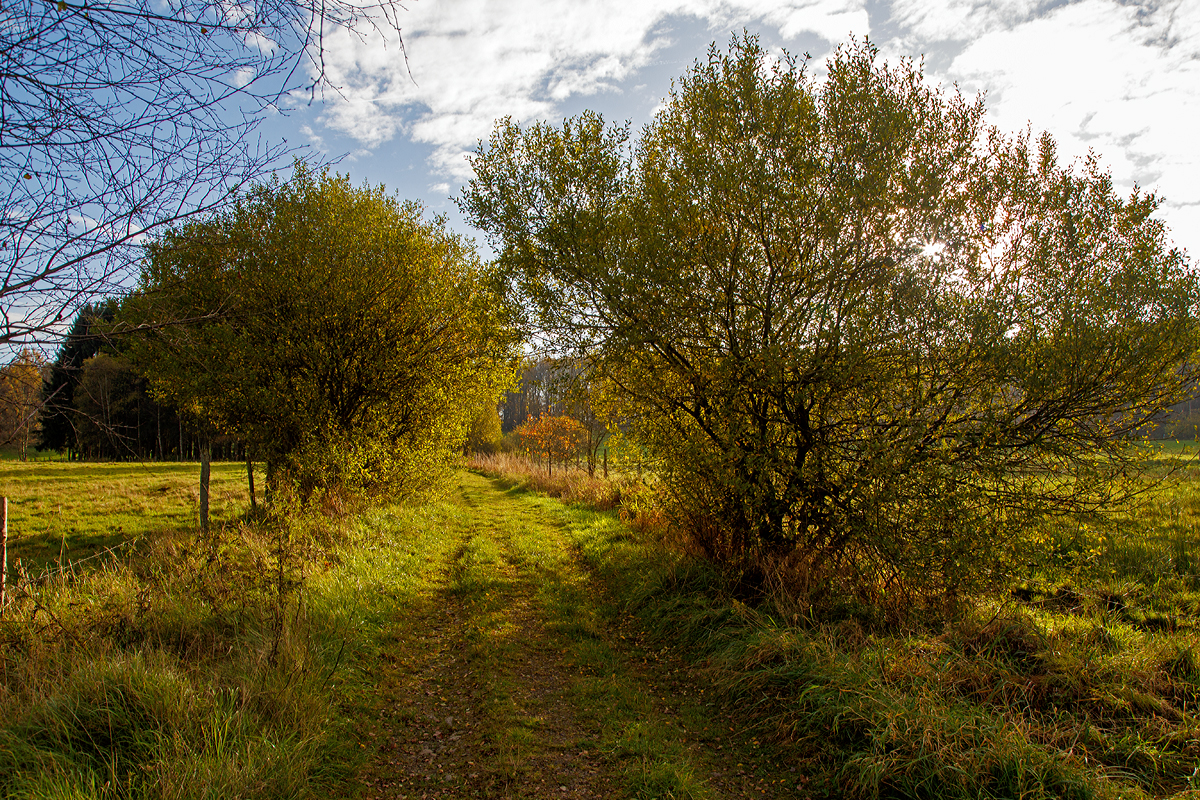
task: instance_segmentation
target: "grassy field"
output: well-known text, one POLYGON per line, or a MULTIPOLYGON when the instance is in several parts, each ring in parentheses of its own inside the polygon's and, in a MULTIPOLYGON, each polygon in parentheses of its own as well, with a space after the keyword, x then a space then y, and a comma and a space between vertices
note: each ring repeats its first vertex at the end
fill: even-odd
POLYGON ((1195 439, 1173 439, 1149 440, 1143 445, 1153 451, 1163 455, 1186 456, 1196 456, 1200 449, 1200 443, 1195 439))
MULTIPOLYGON (((3 676, 0 703, 0 798, 457 796, 464 797, 689 797, 756 796, 794 797, 795 777, 762 743, 711 714, 715 699, 684 679, 682 666, 646 640, 624 601, 607 592, 578 551, 583 540, 629 540, 629 531, 610 514, 566 508, 559 502, 463 472, 446 500, 413 509, 384 508, 344 521, 290 519, 275 529, 232 521, 207 538, 167 531, 151 536, 126 560, 104 560, 99 567, 19 583, 0 625, 3 676)), ((62 473, 78 480, 54 483, 65 501, 82 486, 89 497, 112 473, 63 464, 62 473)))
POLYGON ((364 757, 353 724, 382 623, 424 579, 425 553, 437 553, 445 533, 401 512, 381 511, 356 521, 298 517, 253 522, 236 518, 245 504, 235 464, 216 469, 218 523, 210 535, 197 534, 191 488, 198 465, 86 465, 62 464, 5 465, 8 490, 35 508, 53 510, 40 529, 52 541, 73 531, 82 544, 90 534, 106 546, 118 535, 141 537, 137 548, 65 570, 9 582, 10 601, 0 625, 0 798, 93 798, 328 797, 346 794, 364 757), (363 592, 363 583, 388 568, 387 593, 363 592))
POLYGON ((74 528, 79 541, 137 535, 144 541, 131 556, 21 584, 0 623, 0 797, 503 797, 1156 798, 1200 796, 1200 470, 1181 453, 1165 453, 1158 468, 1176 467, 1174 482, 1146 494, 1132 512, 1031 531, 1028 561, 1012 584, 966 604, 958 618, 885 627, 853 615, 813 619, 782 596, 740 599, 714 570, 684 554, 648 491, 629 482, 617 487, 567 472, 550 480, 519 465, 491 463, 492 477, 460 472, 446 499, 417 508, 385 508, 342 520, 290 516, 269 525, 238 520, 240 472, 228 469, 222 524, 208 539, 195 535, 188 465, 150 476, 137 465, 3 464, 5 486, 25 487, 29 509, 65 509, 41 521, 48 542, 74 528))
MULTIPOLYGON (((198 523, 199 464, 163 462, 90 463, 38 460, 27 462, 0 459, 0 494, 9 498, 9 562, 14 565, 17 558, 34 573, 59 562, 80 561, 102 554, 109 548, 161 533, 178 534, 194 530, 198 523)), ((249 507, 245 464, 214 463, 210 484, 210 514, 217 523, 234 519, 249 507)))
MULTIPOLYGON (((851 614, 813 619, 783 595, 739 603, 702 564, 684 559, 665 571, 644 561, 656 557, 652 548, 624 546, 624 555, 609 541, 583 547, 620 596, 629 597, 645 632, 691 662, 695 676, 722 698, 723 712, 786 753, 800 768, 812 796, 886 798, 1185 797, 1200 793, 1200 534, 1200 470, 1181 450, 1164 454, 1154 468, 1173 478, 1145 495, 1132 511, 1029 531, 1027 557, 1011 584, 966 603, 957 618, 884 626, 851 614)), ((567 477, 555 482, 499 460, 485 466, 517 483, 578 498, 580 492, 567 477)), ((644 530, 662 535, 662 521, 638 508, 624 515, 644 530)))

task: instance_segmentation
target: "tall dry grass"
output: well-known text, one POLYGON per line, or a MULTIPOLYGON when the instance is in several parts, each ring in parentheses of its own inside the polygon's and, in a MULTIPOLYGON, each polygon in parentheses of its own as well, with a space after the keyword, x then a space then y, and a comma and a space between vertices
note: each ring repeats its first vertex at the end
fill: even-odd
POLYGON ((625 478, 606 479, 601 477, 589 476, 585 470, 571 467, 560 467, 552 473, 543 465, 522 454, 508 453, 476 454, 468 459, 467 466, 488 475, 499 478, 512 485, 559 498, 565 501, 602 511, 617 509, 622 505, 623 491, 627 497, 633 490, 633 483, 625 478))
POLYGON ((343 785, 358 755, 347 737, 330 682, 342 671, 330 623, 318 609, 319 598, 302 587, 332 553, 331 538, 342 539, 341 520, 307 519, 241 520, 217 527, 209 534, 166 532, 143 543, 135 552, 38 572, 16 571, 0 621, 0 797, 49 798, 168 797, 320 797, 343 785))
POLYGON ((617 511, 620 521, 630 528, 665 546, 686 555, 695 555, 699 553, 692 538, 668 511, 661 487, 638 476, 613 469, 608 477, 590 476, 582 468, 562 467, 550 474, 544 465, 521 454, 497 453, 493 454, 476 454, 467 459, 466 466, 489 476, 498 478, 510 487, 536 492, 596 511, 617 511))

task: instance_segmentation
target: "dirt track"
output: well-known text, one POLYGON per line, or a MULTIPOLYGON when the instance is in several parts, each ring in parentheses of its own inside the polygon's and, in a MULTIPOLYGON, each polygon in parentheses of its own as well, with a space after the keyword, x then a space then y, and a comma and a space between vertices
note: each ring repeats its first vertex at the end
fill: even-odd
POLYGON ((723 721, 724 715, 704 705, 702 693, 681 664, 646 650, 630 621, 595 613, 601 590, 577 559, 564 532, 564 520, 549 501, 504 491, 489 479, 463 473, 457 501, 467 508, 456 549, 419 605, 399 613, 377 674, 377 716, 364 727, 363 736, 375 745, 374 755, 361 777, 362 796, 374 798, 556 798, 655 797, 740 798, 797 797, 795 774, 758 753, 757 744, 723 721))

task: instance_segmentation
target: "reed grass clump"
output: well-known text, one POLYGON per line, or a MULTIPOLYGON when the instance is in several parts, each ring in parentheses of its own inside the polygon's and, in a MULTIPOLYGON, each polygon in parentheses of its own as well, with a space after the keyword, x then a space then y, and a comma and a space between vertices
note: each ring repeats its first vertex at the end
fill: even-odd
POLYGON ((205 535, 165 535, 149 543, 131 560, 108 560, 96 568, 20 573, 0 624, 3 671, 0 684, 0 797, 318 797, 346 776, 356 757, 339 735, 338 701, 327 685, 336 667, 320 632, 325 623, 311 615, 304 585, 314 571, 313 544, 332 522, 284 520, 242 520, 205 535))

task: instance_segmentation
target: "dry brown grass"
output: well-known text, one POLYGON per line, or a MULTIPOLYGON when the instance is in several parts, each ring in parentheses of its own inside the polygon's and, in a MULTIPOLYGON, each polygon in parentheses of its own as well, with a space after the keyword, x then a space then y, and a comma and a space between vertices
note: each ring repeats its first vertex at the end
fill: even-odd
POLYGON ((703 550, 684 524, 670 512, 661 486, 629 473, 612 471, 609 478, 589 476, 584 469, 558 466, 553 474, 548 474, 544 465, 520 453, 474 454, 466 462, 467 467, 517 486, 598 511, 618 511, 621 522, 651 540, 676 552, 694 556, 702 554, 703 550))
POLYGON ((568 467, 559 467, 554 473, 548 473, 545 467, 519 453, 475 454, 466 461, 468 467, 534 491, 601 511, 613 510, 621 507, 623 489, 628 490, 629 482, 589 476, 585 470, 568 467))

